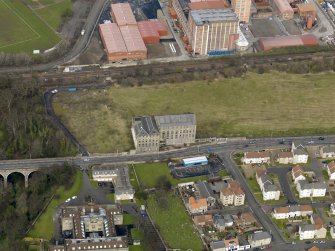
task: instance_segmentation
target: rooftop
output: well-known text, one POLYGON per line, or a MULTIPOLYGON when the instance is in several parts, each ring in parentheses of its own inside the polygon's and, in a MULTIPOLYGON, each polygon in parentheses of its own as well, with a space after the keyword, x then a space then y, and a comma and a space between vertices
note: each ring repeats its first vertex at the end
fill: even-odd
POLYGON ((165 115, 161 115, 155 116, 156 124, 157 122, 158 127, 167 126, 181 126, 196 125, 196 118, 195 114, 191 113, 187 113, 185 114, 165 115))
POLYGON ((271 235, 267 232, 256 232, 252 234, 251 233, 251 238, 253 241, 262 240, 270 238, 271 240, 271 235))
POLYGON ((196 200, 194 197, 190 197, 189 200, 189 205, 191 208, 192 209, 198 209, 203 207, 207 207, 207 200, 203 198, 199 199, 196 200))
POLYGON ((199 181, 201 182, 197 182, 196 185, 200 194, 201 199, 202 198, 205 198, 214 197, 214 195, 212 189, 211 190, 210 186, 207 181, 199 181))
POLYGON ((106 23, 104 24, 100 24, 99 26, 100 34, 104 43, 104 45, 108 53, 127 53, 127 49, 123 39, 122 35, 118 26, 114 23, 106 23))
POLYGON ((293 157, 293 153, 291 152, 279 152, 278 154, 278 158, 292 158, 293 157))
POLYGON ((131 7, 129 3, 118 3, 114 4, 111 4, 111 10, 114 15, 115 20, 114 20, 119 26, 126 25, 137 25, 137 23, 134 15, 132 11, 131 7))
POLYGON ((334 173, 335 171, 335 161, 331 161, 327 166, 328 166, 330 173, 334 173))
POLYGON ((267 192, 271 192, 280 191, 278 187, 276 185, 270 184, 266 184, 264 187, 264 191, 267 192))
POLYGON ((156 122, 152 116, 140 116, 142 117, 137 117, 133 118, 133 126, 136 136, 142 136, 159 135, 159 131, 156 122))
POLYGON ((324 146, 323 148, 322 146, 323 153, 335 153, 335 146, 324 146))
POLYGON ((303 176, 304 176, 304 172, 303 168, 299 165, 295 165, 292 169, 293 176, 296 178, 302 175, 303 176))
POLYGON ((227 22, 237 22, 238 20, 237 15, 231 10, 233 9, 203 9, 201 10, 192 10, 190 11, 190 15, 194 21, 197 26, 198 24, 198 26, 210 23, 227 22))
POLYGON ((147 49, 145 45, 139 30, 137 26, 133 25, 125 25, 119 27, 124 40, 126 46, 129 53, 130 52, 147 51, 147 49))
POLYGON ((259 151, 261 152, 256 151, 252 151, 250 152, 246 152, 245 154, 246 158, 270 158, 270 152, 268 151, 259 151))

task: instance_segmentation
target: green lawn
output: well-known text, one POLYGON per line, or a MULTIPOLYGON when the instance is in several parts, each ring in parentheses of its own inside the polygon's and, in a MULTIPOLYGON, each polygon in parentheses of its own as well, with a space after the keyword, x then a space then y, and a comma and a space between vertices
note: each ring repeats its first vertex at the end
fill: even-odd
POLYGON ((66 10, 71 10, 72 6, 72 4, 71 0, 64 0, 54 4, 50 4, 45 7, 37 9, 36 11, 41 18, 42 18, 51 26, 56 30, 57 30, 62 22, 63 18, 62 17, 66 10))
POLYGON ((149 213, 159 230, 162 237, 167 245, 171 248, 173 248, 185 250, 189 249, 196 250, 202 250, 202 243, 196 231, 193 227, 192 222, 180 198, 171 192, 169 192, 164 194, 164 196, 155 194, 150 194, 148 201, 148 207, 149 213), (166 201, 167 205, 163 205, 161 201, 157 201, 157 197, 166 201))
POLYGON ((140 183, 143 188, 154 188, 159 177, 162 176, 166 176, 173 186, 176 186, 177 184, 187 182, 200 180, 204 180, 208 177, 206 176, 201 176, 182 179, 176 179, 172 177, 166 163, 154 163, 150 164, 142 164, 134 165, 136 173, 140 183))
POLYGON ((21 0, 0 0, 0 51, 7 52, 26 52, 31 53, 35 49, 42 50, 47 49, 52 47, 60 41, 60 39, 56 33, 27 7, 21 0))
POLYGON ((129 248, 130 251, 145 251, 143 244, 144 237, 144 233, 140 229, 132 228, 131 231, 131 235, 133 239, 141 240, 141 245, 136 245, 134 246, 130 245, 129 248))
POLYGON ((78 139, 82 143, 87 146, 90 152, 113 152, 134 149, 130 130, 132 117, 138 115, 168 114, 188 112, 194 112, 197 117, 197 137, 220 136, 224 137, 237 136, 257 137, 264 136, 290 136, 328 133, 335 134, 335 100, 332 96, 335 92, 334 73, 299 75, 273 72, 268 74, 260 74, 250 73, 245 77, 220 80, 211 82, 205 81, 196 81, 172 84, 150 85, 144 85, 140 87, 124 87, 116 86, 106 90, 98 90, 80 91, 75 93, 65 92, 57 94, 54 100, 54 107, 56 112, 78 139))
POLYGON ((77 169, 75 180, 73 185, 70 190, 65 190, 64 187, 59 187, 56 192, 56 195, 49 205, 45 211, 38 220, 33 228, 29 233, 28 236, 35 238, 41 238, 49 240, 53 237, 54 233, 53 214, 55 209, 67 199, 79 193, 81 189, 82 185, 82 172, 77 169))

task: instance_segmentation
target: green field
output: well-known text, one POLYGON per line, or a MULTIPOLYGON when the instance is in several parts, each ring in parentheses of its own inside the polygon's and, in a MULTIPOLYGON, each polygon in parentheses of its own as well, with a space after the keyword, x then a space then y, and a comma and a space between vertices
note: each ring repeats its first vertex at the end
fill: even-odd
POLYGON ((55 30, 61 22, 62 18, 62 14, 66 8, 71 8, 71 0, 56 1, 58 0, 33 1, 27 2, 31 4, 31 9, 20 0, 0 0, 0 51, 13 53, 20 52, 25 52, 32 53, 33 50, 42 50, 51 48, 61 40, 56 33, 55 30))
POLYGON ((149 213, 158 228, 161 235, 165 242, 170 248, 174 248, 184 250, 190 249, 195 250, 202 250, 202 243, 196 231, 193 227, 192 221, 186 212, 186 210, 180 198, 179 198, 172 192, 164 193, 164 197, 160 194, 150 194, 148 201, 148 207, 149 213), (161 200, 156 198, 160 198, 166 201, 166 205, 161 204, 161 200))
POLYGON ((162 176, 166 176, 173 186, 176 186, 177 184, 187 182, 200 180, 204 180, 208 177, 204 176, 201 176, 181 179, 177 179, 173 178, 166 163, 154 163, 150 164, 142 164, 134 165, 136 173, 140 183, 143 188, 152 188, 156 187, 157 180, 162 176))
POLYGON ((75 179, 72 188, 68 190, 64 190, 64 187, 59 187, 56 192, 54 199, 50 203, 45 211, 38 220, 33 228, 29 233, 28 236, 35 238, 42 238, 46 240, 50 240, 54 234, 54 227, 53 218, 54 210, 67 199, 79 193, 81 189, 82 185, 82 172, 77 170, 75 179))
POLYGON ((299 75, 273 72, 275 73, 261 75, 250 73, 246 77, 220 80, 211 82, 197 81, 174 84, 150 85, 130 88, 112 87, 106 91, 100 90, 81 91, 74 93, 64 92, 56 95, 54 106, 56 112, 75 135, 91 152, 113 152, 134 149, 130 130, 132 117, 137 115, 166 114, 189 112, 197 113, 197 137, 222 136, 244 136, 251 137, 320 134, 325 133, 335 133, 335 101, 334 97, 335 89, 334 81, 335 73, 299 75))

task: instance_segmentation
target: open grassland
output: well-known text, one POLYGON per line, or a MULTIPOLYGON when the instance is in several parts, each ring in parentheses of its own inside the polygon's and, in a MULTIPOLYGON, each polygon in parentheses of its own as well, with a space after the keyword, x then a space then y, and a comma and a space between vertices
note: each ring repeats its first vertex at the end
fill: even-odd
POLYGON ((90 152, 110 152, 133 149, 130 130, 132 117, 138 115, 168 114, 188 112, 196 112, 197 120, 197 138, 213 136, 221 137, 238 136, 256 137, 267 136, 300 135, 330 133, 335 133, 335 101, 334 97, 335 89, 334 81, 335 77, 334 73, 299 75, 272 72, 274 73, 261 75, 249 73, 246 77, 221 80, 211 82, 197 81, 175 84, 149 85, 131 88, 113 87, 107 90, 96 90, 62 93, 56 95, 54 105, 55 111, 69 128, 83 144, 87 146, 90 152))
POLYGON ((36 13, 42 18, 51 26, 56 30, 58 29, 62 22, 63 17, 68 10, 71 10, 72 6, 72 4, 71 0, 65 0, 57 1, 53 0, 52 3, 45 3, 43 6, 36 9, 36 13))
POLYGON ((28 236, 35 238, 41 238, 46 240, 50 240, 54 234, 54 230, 53 215, 57 207, 63 203, 67 199, 79 193, 82 186, 82 171, 77 170, 75 179, 72 188, 68 190, 65 190, 64 187, 60 187, 55 191, 55 195, 53 199, 38 220, 31 231, 29 232, 28 236))
MULTIPOLYGON (((60 41, 60 39, 53 29, 44 22, 47 20, 43 20, 35 14, 33 10, 24 5, 22 1, 18 0, 0 0, 0 51, 13 53, 20 52, 26 52, 31 53, 35 49, 42 50, 47 49, 52 47, 60 41)), ((48 13, 48 18, 53 19, 58 15, 56 10, 50 9, 50 12, 55 14, 48 13)), ((56 19, 60 20, 61 16, 56 19)))
POLYGON ((175 186, 180 183, 195 181, 199 180, 203 180, 207 178, 206 176, 201 176, 179 179, 175 179, 170 173, 170 171, 166 163, 154 163, 150 164, 142 164, 134 165, 137 176, 140 183, 143 188, 153 188, 157 186, 158 181, 161 176, 165 176, 170 181, 173 186, 175 186))
POLYGON ((190 249, 193 250, 202 250, 202 243, 196 231, 193 227, 192 222, 190 218, 187 214, 184 206, 182 203, 181 199, 176 196, 172 191, 167 193, 161 194, 150 194, 148 201, 148 211, 159 231, 166 244, 171 248, 186 250, 190 249))

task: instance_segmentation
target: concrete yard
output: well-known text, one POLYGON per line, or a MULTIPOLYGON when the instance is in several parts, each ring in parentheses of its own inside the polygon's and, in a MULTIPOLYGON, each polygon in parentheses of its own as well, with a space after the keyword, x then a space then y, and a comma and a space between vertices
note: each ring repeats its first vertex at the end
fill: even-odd
POLYGON ((266 18, 264 19, 252 19, 251 21, 252 25, 250 27, 252 33, 254 37, 272 37, 280 35, 285 35, 281 30, 277 23, 276 23, 274 19, 266 18))

